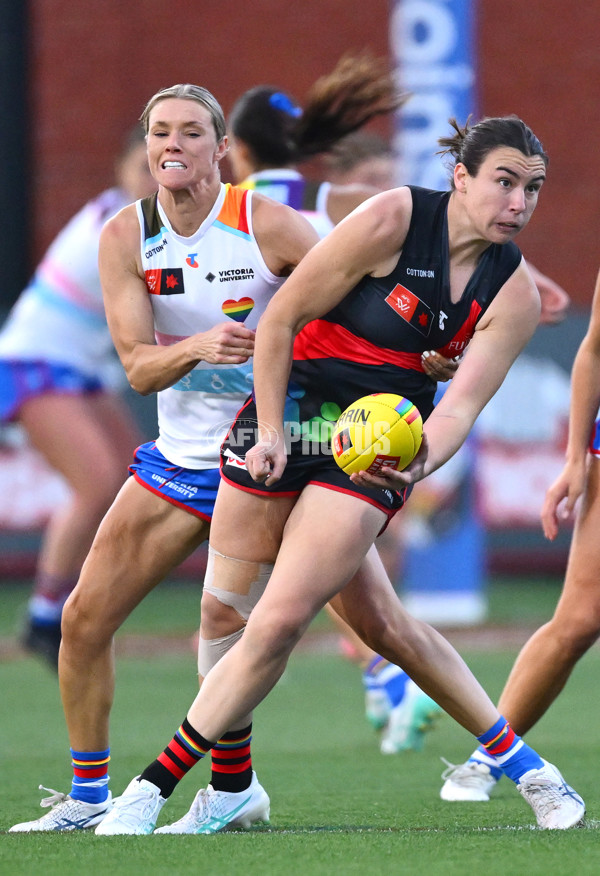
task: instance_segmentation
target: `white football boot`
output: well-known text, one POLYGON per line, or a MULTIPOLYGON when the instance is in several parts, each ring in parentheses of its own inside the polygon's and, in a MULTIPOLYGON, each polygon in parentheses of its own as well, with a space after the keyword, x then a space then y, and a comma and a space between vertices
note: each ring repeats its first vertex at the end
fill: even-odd
POLYGON ((64 831, 88 829, 97 826, 112 808, 112 796, 109 791, 107 800, 99 804, 91 804, 73 798, 69 795, 58 792, 40 785, 40 790, 49 791, 52 796, 42 799, 40 805, 45 808, 52 807, 50 812, 36 820, 17 824, 10 828, 8 832, 64 831))
POLYGON ((530 770, 523 775, 517 785, 518 790, 532 808, 537 820, 538 826, 545 829, 566 829, 576 826, 582 822, 585 812, 585 805, 580 796, 566 783, 558 769, 553 765, 545 761, 542 768, 530 770))
POLYGON ((268 822, 270 814, 270 799, 253 771, 251 785, 245 791, 237 793, 215 791, 211 785, 198 791, 190 809, 182 818, 172 824, 157 829, 154 833, 187 834, 210 834, 233 828, 248 828, 256 822, 268 822))
POLYGON ((114 800, 113 807, 106 817, 98 825, 95 831, 97 835, 144 835, 153 833, 159 813, 167 800, 160 795, 160 789, 152 783, 145 780, 140 781, 137 776, 129 784, 121 796, 114 800))
POLYGON ((440 791, 440 798, 446 801, 476 802, 489 801, 491 793, 496 786, 498 780, 492 774, 489 766, 478 761, 471 760, 459 765, 454 765, 443 759, 448 768, 442 773, 443 785, 440 791))

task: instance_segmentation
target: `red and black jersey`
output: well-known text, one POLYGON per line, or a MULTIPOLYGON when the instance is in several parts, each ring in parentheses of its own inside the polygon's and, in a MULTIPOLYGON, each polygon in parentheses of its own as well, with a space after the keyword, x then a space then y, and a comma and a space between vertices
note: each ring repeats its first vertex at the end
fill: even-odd
POLYGON ((453 304, 450 294, 447 211, 450 192, 439 192, 411 186, 413 210, 409 229, 401 255, 393 271, 385 277, 365 276, 336 307, 319 319, 311 321, 296 337, 288 396, 296 416, 298 402, 302 418, 319 415, 320 407, 332 403, 342 410, 357 398, 373 392, 394 392, 409 398, 419 409, 424 419, 431 412, 436 385, 422 370, 421 355, 425 350, 436 350, 450 358, 463 352, 473 334, 477 322, 521 261, 521 253, 514 243, 492 244, 485 250, 459 301, 453 304))

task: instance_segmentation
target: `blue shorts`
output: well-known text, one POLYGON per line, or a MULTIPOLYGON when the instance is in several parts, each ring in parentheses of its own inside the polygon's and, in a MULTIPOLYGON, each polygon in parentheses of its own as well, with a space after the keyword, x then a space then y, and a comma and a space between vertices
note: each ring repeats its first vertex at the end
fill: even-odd
POLYGON ((149 442, 139 446, 134 453, 134 461, 129 467, 129 471, 138 483, 158 496, 183 510, 208 521, 212 518, 220 477, 220 469, 188 469, 174 465, 165 458, 156 447, 155 442, 149 442))
POLYGON ((86 375, 74 368, 66 365, 53 364, 45 361, 0 359, 0 421, 6 422, 18 418, 20 408, 28 399, 47 394, 59 394, 82 395, 96 393, 104 389, 103 384, 96 378, 86 375))
POLYGON ((591 454, 600 459, 600 418, 598 418, 595 423, 593 428, 589 446, 589 450, 591 454))

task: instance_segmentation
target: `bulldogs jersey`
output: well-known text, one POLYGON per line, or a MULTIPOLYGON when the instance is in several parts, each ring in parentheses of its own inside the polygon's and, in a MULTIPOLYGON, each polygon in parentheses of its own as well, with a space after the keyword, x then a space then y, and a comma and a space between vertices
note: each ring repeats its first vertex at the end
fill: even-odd
MULTIPOLYGON (((154 315, 155 335, 158 345, 169 345, 233 319, 254 330, 268 302, 284 279, 271 273, 264 261, 252 230, 251 193, 228 185, 222 185, 211 212, 193 236, 184 237, 174 232, 155 195, 135 203, 141 228, 141 258, 154 315)), ((202 361, 174 385, 158 393, 159 451, 170 461, 185 468, 200 469, 218 467, 219 448, 227 429, 252 388, 252 359, 241 365, 216 365, 202 361)))
POLYGON ((423 371, 420 357, 424 351, 434 349, 450 358, 463 352, 474 332, 477 322, 522 260, 520 251, 513 242, 502 245, 492 244, 485 250, 459 301, 453 304, 450 293, 447 210, 450 194, 411 186, 413 205, 410 227, 397 266, 385 277, 365 276, 336 307, 320 319, 310 322, 296 337, 287 409, 304 421, 324 417, 323 410, 342 410, 357 398, 375 392, 392 392, 404 395, 416 405, 425 419, 431 412, 436 385, 423 371))
POLYGON ((20 296, 5 323, 0 334, 0 358, 21 361, 40 361, 71 366, 109 386, 125 385, 125 375, 116 355, 105 317, 98 267, 98 249, 101 230, 106 221, 129 202, 127 195, 116 187, 105 191, 85 205, 70 221, 51 244, 29 285, 20 296))
POLYGON ((251 174, 246 180, 239 184, 239 188, 254 190, 279 202, 285 204, 302 213, 315 229, 320 237, 324 237, 334 226, 326 211, 327 199, 331 185, 327 182, 315 182, 307 180, 297 171, 289 169, 270 169, 251 174))

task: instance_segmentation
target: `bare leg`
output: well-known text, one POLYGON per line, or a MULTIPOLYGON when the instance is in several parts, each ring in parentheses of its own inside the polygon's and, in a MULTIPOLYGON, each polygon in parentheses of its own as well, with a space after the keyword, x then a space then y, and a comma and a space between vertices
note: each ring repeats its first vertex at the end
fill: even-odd
MULTIPOLYGON (((251 711, 268 693, 282 673, 292 649, 316 613, 354 575, 382 523, 383 515, 371 506, 341 493, 328 494, 326 504, 320 487, 306 487, 289 517, 271 580, 249 620, 243 636, 208 675, 188 716, 192 724, 208 741, 218 737, 241 716, 251 711)), ((481 735, 499 718, 496 709, 453 648, 429 626, 416 621, 403 611, 385 575, 381 583, 381 562, 373 550, 368 570, 362 570, 353 587, 343 596, 344 610, 370 645, 385 656, 394 658, 414 677, 416 682, 472 733, 481 735), (358 616, 369 616, 368 624, 358 622, 358 616)), ((258 522, 252 511, 254 497, 250 494, 231 496, 232 489, 220 491, 211 542, 222 553, 244 559, 267 561, 272 557, 256 526, 247 542, 243 535, 230 536, 243 530, 234 524, 248 518, 258 522)))
POLYGON ((127 465, 139 439, 137 429, 118 399, 101 394, 92 396, 44 395, 29 400, 21 410, 20 421, 27 432, 31 443, 66 480, 72 492, 70 500, 54 514, 46 529, 38 563, 41 571, 61 579, 72 578, 78 575, 99 523, 127 476, 127 465))
POLYGON ((126 482, 100 526, 82 570, 79 582, 66 604, 63 614, 63 635, 59 661, 59 680, 71 747, 81 751, 102 750, 108 747, 109 719, 114 689, 113 635, 129 614, 155 585, 207 538, 209 523, 160 499, 131 479, 126 482))
MULTIPOLYGON (((233 643, 233 634, 243 629, 246 625, 246 620, 231 606, 221 601, 214 595, 205 589, 202 595, 201 607, 200 644, 204 658, 201 663, 214 665, 223 649, 223 645, 215 649, 203 644, 206 642, 231 636, 230 648, 233 643)), ((296 500, 285 497, 275 498, 275 513, 271 513, 271 498, 252 496, 249 501, 253 509, 252 519, 257 527, 262 533, 261 542, 265 545, 261 550, 261 557, 277 553, 286 519, 296 500)), ((247 727, 252 720, 252 714, 247 714, 228 729, 232 731, 247 727)), ((219 489, 226 494, 233 488, 223 482, 219 489)), ((228 581, 227 589, 236 592, 235 581, 228 581)), ((219 587, 225 586, 222 581, 217 581, 219 587)), ((242 588, 239 592, 245 595, 247 590, 242 588)), ((199 683, 203 683, 203 677, 199 674, 199 683)), ((240 500, 245 495, 241 493, 240 500)), ((236 497, 239 491, 235 490, 236 497)))
POLYGON ((381 525, 383 514, 373 507, 341 493, 328 493, 324 504, 322 488, 306 486, 285 523, 287 512, 279 499, 266 500, 221 484, 211 535, 212 546, 225 555, 260 562, 269 562, 277 557, 271 579, 261 599, 253 610, 242 637, 209 673, 190 712, 190 721, 206 739, 217 739, 242 716, 251 712, 270 690, 283 672, 290 652, 312 619, 339 587, 341 582, 353 574, 381 525), (284 521, 285 525, 283 540, 279 549, 273 534, 284 521), (250 519, 254 522, 250 532, 242 523, 250 519), (344 526, 335 526, 335 519, 344 520, 344 526), (316 540, 314 532, 323 534, 316 540))
POLYGON ((353 655, 348 657, 363 669, 373 660, 376 654, 369 646, 365 644, 362 640, 352 628, 335 610, 332 605, 328 604, 326 608, 327 613, 337 628, 339 632, 348 643, 353 655))
POLYGON ((597 579, 600 567, 600 465, 597 460, 591 459, 586 490, 572 540, 563 591, 552 619, 535 633, 523 647, 513 667, 500 699, 499 708, 519 734, 525 733, 539 720, 562 690, 577 662, 600 636, 600 590, 597 579))
POLYGON ((332 605, 359 635, 374 651, 405 670, 415 683, 459 723, 476 736, 482 735, 498 718, 498 711, 457 652, 443 636, 426 623, 416 620, 405 611, 394 591, 375 548, 371 548, 356 575, 332 601, 332 605))

